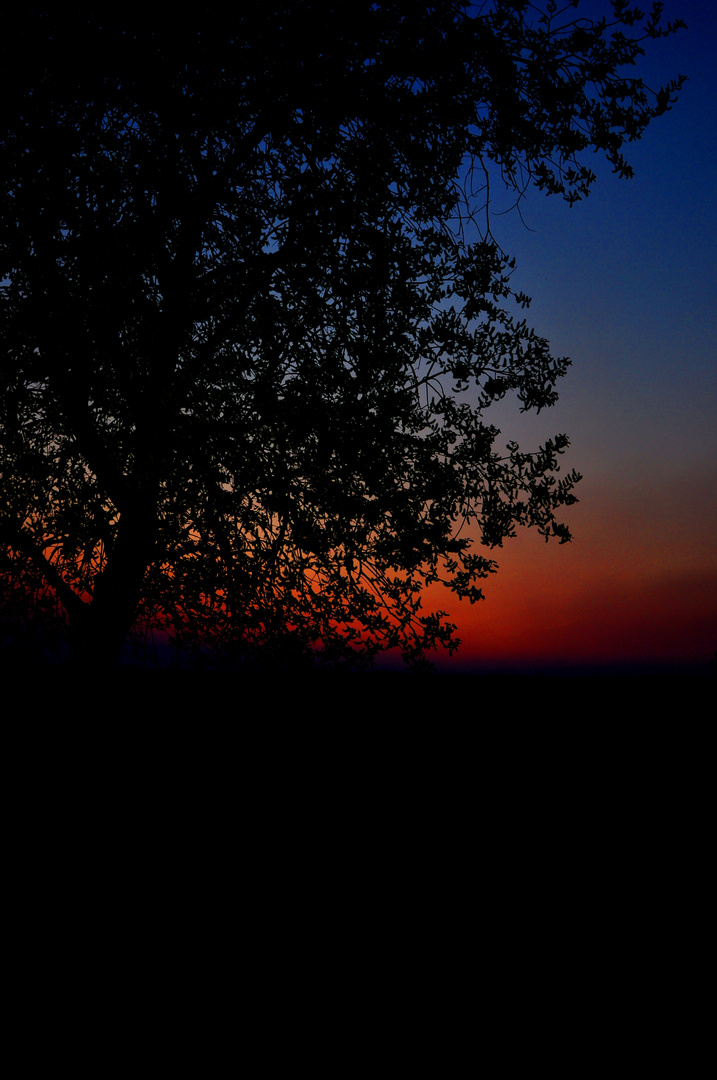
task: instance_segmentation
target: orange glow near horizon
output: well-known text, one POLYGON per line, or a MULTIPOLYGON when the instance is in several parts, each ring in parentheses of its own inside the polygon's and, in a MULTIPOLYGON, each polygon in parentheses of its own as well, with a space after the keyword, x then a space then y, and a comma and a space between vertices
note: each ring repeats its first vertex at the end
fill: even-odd
POLYGON ((473 606, 456 603, 450 595, 433 593, 430 601, 447 609, 457 624, 462 642, 456 665, 459 670, 521 667, 626 665, 668 669, 677 665, 711 668, 717 647, 717 571, 714 560, 717 519, 716 500, 697 500, 692 489, 713 490, 707 477, 692 477, 691 481, 676 476, 653 491, 592 483, 581 494, 581 503, 571 510, 570 523, 575 538, 570 545, 545 544, 537 535, 524 532, 493 553, 500 569, 482 585, 486 600, 473 606))
MULTIPOLYGON (((560 668, 634 667, 668 671, 677 667, 711 671, 717 647, 717 569, 714 564, 717 533, 717 502, 703 495, 717 489, 717 476, 696 470, 688 476, 676 475, 653 484, 609 478, 584 482, 580 503, 569 509, 569 523, 575 537, 571 544, 545 543, 538 534, 524 530, 498 550, 479 549, 498 562, 498 572, 479 583, 487 599, 472 605, 433 585, 423 597, 423 612, 446 610, 463 645, 453 656, 442 650, 433 657, 440 671, 511 671, 532 672, 560 668)), ((150 617, 160 640, 173 618, 154 614, 150 617)))

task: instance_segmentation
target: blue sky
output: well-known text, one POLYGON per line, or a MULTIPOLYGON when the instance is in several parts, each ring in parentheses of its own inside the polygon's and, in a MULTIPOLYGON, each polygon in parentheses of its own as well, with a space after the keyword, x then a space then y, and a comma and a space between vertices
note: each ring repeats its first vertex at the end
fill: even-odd
MULTIPOLYGON (((489 418, 526 447, 560 430, 572 438, 565 465, 583 473, 579 504, 565 513, 575 537, 570 547, 555 548, 525 534, 496 554, 502 570, 486 584, 486 604, 454 612, 466 640, 463 661, 491 653, 497 636, 515 667, 543 625, 552 628, 556 652, 567 640, 587 660, 592 643, 606 657, 612 638, 625 658, 632 642, 653 640, 662 656, 684 652, 689 638, 698 668, 717 648, 717 119, 717 4, 707 0, 666 0, 665 19, 684 19, 689 29, 650 45, 640 71, 654 87, 681 73, 689 77, 672 112, 655 120, 641 140, 627 149, 636 176, 626 182, 599 165, 593 194, 571 209, 562 201, 532 191, 522 205, 523 225, 516 213, 494 218, 494 232, 505 251, 517 258, 514 285, 534 299, 526 317, 550 342, 554 353, 574 360, 555 408, 537 417, 518 417, 514 405, 501 404, 489 418)), ((602 0, 591 0, 583 9, 609 6, 602 0)))

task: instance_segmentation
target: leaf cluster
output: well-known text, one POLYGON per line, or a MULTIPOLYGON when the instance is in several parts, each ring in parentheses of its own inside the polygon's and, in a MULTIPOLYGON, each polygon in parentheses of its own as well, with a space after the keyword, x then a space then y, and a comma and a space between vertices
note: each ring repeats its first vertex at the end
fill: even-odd
POLYGON ((510 286, 514 268, 485 228, 469 234, 481 204, 469 180, 492 163, 518 198, 530 183, 574 202, 595 180, 582 155, 602 151, 621 175, 630 175, 621 149, 673 102, 679 79, 654 95, 630 72, 648 39, 664 35, 656 10, 636 35, 629 30, 643 17, 622 2, 612 3, 612 22, 568 18, 567 9, 498 0, 477 7, 461 3, 254 3, 227 12, 209 5, 168 27, 165 20, 92 5, 28 9, 17 36, 0 44, 0 93, 5 121, 0 138, 0 256, 2 352, 0 371, 0 535, 14 575, 50 589, 63 607, 75 638, 134 629, 141 643, 154 628, 186 658, 321 657, 328 663, 371 662, 378 652, 398 647, 412 664, 438 645, 455 648, 455 626, 421 607, 425 586, 440 583, 473 602, 495 562, 473 552, 475 539, 496 548, 522 524, 565 542, 570 533, 555 515, 573 500, 577 473, 556 479, 567 438, 558 436, 533 453, 497 446, 498 430, 484 420, 491 403, 514 394, 522 410, 549 408, 568 365, 510 309, 528 302, 510 286))

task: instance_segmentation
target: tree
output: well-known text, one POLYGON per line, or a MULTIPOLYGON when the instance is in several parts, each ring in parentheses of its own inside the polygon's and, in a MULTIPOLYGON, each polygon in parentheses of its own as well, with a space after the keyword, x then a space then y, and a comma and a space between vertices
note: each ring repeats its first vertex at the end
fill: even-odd
POLYGON ((412 663, 437 646, 456 647, 455 627, 420 604, 425 586, 439 581, 469 602, 481 598, 479 582, 497 566, 471 539, 469 524, 489 550, 528 525, 565 543, 571 535, 556 517, 580 477, 557 477, 567 438, 560 434, 534 452, 497 448, 498 430, 484 419, 492 402, 514 393, 523 411, 551 406, 568 360, 556 358, 515 309, 529 301, 511 288, 512 264, 482 221, 492 177, 520 196, 532 185, 573 202, 587 195, 595 177, 584 158, 599 150, 623 177, 631 174, 622 149, 673 103, 681 78, 653 94, 631 70, 646 42, 679 28, 661 25, 659 4, 647 19, 623 0, 613 0, 610 20, 591 21, 566 8, 511 0, 341 4, 251 0, 226 13, 208 6, 176 23, 92 6, 30 8, 0 46, 2 106, 0 249, 2 360, 0 532, 5 600, 84 663, 109 664, 153 628, 166 632, 179 654, 236 662, 253 655, 361 663, 394 646, 412 663))

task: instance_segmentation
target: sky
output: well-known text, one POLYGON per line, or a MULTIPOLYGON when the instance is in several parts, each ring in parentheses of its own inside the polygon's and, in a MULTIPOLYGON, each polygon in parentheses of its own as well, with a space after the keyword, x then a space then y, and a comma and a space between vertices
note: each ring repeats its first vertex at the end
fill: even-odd
POLYGON ((554 408, 534 417, 520 417, 515 404, 492 409, 488 419, 527 450, 560 431, 572 439, 563 465, 584 475, 576 491, 580 502, 563 513, 575 539, 568 545, 549 544, 526 529, 493 553, 501 569, 484 583, 485 601, 472 606, 441 597, 457 624, 463 644, 458 654, 436 663, 441 672, 481 671, 558 674, 713 674, 717 641, 717 115, 717 5, 709 0, 666 0, 665 19, 684 19, 689 29, 652 45, 640 70, 655 87, 682 72, 689 77, 673 110, 656 120, 626 154, 636 174, 622 181, 605 165, 589 198, 572 207, 534 191, 524 202, 521 213, 494 218, 494 232, 502 247, 518 261, 513 285, 533 297, 527 319, 550 342, 554 355, 568 355, 573 362, 554 408))
MULTIPOLYGON (((456 656, 438 655, 436 668, 445 672, 575 673, 638 674, 657 672, 713 675, 717 646, 717 116, 717 3, 712 0, 665 0, 665 18, 685 20, 689 29, 652 45, 639 70, 655 88, 681 73, 689 77, 673 110, 653 122, 641 140, 626 149, 636 176, 626 182, 595 162, 599 179, 589 198, 570 208, 561 199, 530 191, 520 212, 494 216, 492 232, 506 253, 517 258, 513 287, 533 297, 527 319, 550 342, 554 356, 568 355, 574 363, 560 388, 560 403, 538 416, 520 416, 516 403, 499 403, 485 418, 501 427, 503 444, 515 438, 527 450, 560 432, 572 439, 562 469, 580 471, 579 503, 563 512, 574 536, 571 544, 546 543, 536 532, 526 531, 488 554, 498 562, 500 571, 482 583, 486 600, 474 606, 432 593, 426 606, 448 609, 463 645, 456 656)), ((583 0, 577 15, 607 7, 607 0, 583 0)))

